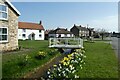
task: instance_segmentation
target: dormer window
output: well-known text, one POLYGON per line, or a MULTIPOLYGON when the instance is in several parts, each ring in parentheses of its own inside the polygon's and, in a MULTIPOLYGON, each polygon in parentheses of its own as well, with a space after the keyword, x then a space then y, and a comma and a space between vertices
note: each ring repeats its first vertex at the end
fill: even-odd
POLYGON ((0 4, 0 20, 7 20, 8 18, 8 9, 6 5, 2 4, 0 4))

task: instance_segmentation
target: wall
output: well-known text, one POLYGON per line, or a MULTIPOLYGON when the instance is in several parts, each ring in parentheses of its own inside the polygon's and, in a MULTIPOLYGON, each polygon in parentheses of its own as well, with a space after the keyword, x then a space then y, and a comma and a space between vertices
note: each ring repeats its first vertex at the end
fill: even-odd
POLYGON ((52 37, 52 36, 55 37, 59 37, 59 35, 61 35, 61 37, 74 37, 74 35, 73 34, 50 34, 47 36, 52 37))
POLYGON ((70 30, 74 35, 78 37, 79 35, 79 31, 75 26, 70 29, 70 30))
MULTIPOLYGON (((0 51, 7 51, 14 50, 18 48, 18 36, 17 38, 18 32, 18 17, 14 11, 10 8, 8 8, 8 20, 0 20, 0 27, 5 27, 3 26, 8 27, 8 42, 0 43, 0 51)), ((0 3, 5 3, 1 0, 0 0, 0 3)))

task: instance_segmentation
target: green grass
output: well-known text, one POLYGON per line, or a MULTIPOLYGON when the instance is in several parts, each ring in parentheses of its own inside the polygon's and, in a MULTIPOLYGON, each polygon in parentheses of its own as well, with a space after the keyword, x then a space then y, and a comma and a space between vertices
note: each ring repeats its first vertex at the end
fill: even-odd
POLYGON ((118 73, 117 69, 118 71, 118 67, 117 56, 116 58, 115 53, 112 49, 111 45, 103 42, 104 41, 97 41, 94 43, 89 43, 85 42, 84 44, 86 51, 85 56, 86 54, 86 58, 85 60, 86 64, 84 66, 83 64, 83 69, 78 71, 77 74, 79 74, 80 78, 118 78, 118 73))
POLYGON ((60 53, 56 51, 55 52, 55 54, 51 55, 48 54, 44 59, 40 60, 36 59, 35 57, 37 53, 41 50, 43 50, 48 53, 50 53, 50 49, 48 47, 48 41, 32 41, 26 40, 28 41, 19 41, 19 46, 23 47, 22 48, 22 50, 20 51, 12 52, 8 53, 4 53, 2 57, 2 64, 3 62, 2 67, 3 67, 2 70, 3 74, 3 78, 17 78, 22 77, 27 73, 30 71, 31 71, 35 68, 47 62, 53 57, 57 54, 56 53, 60 53), (24 66, 19 66, 18 64, 24 60, 25 60, 25 56, 28 55, 30 57, 32 57, 28 59, 28 64, 24 66))
MULTIPOLYGON (((51 59, 51 58, 55 56, 56 55, 47 55, 45 59, 41 60, 39 60, 35 59, 35 55, 37 54, 39 50, 43 50, 48 52, 49 54, 48 41, 19 41, 19 45, 25 50, 21 51, 17 51, 14 53, 11 52, 7 54, 3 54, 2 59, 3 65, 2 63, 3 71, 3 77, 6 78, 18 78, 23 76, 30 71, 31 71, 35 70, 33 69, 45 63, 51 59), (18 67, 18 63, 24 59, 25 55, 29 55, 31 58, 29 60, 29 64, 23 67, 19 66, 18 67)), ((83 69, 78 71, 77 74, 79 74, 80 78, 118 78, 118 73, 117 71, 118 67, 117 63, 117 59, 113 50, 110 44, 104 43, 104 41, 97 41, 94 43, 85 42, 84 45, 86 53, 85 54, 87 57, 85 59, 86 64, 83 65, 83 69)), ((54 53, 58 53, 57 51, 54 53)))

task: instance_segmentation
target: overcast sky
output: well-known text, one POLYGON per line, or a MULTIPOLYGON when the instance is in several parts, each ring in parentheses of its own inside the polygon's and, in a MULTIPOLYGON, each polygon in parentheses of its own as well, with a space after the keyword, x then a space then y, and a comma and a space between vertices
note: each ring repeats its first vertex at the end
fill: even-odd
POLYGON ((118 3, 116 2, 12 2, 15 7, 21 12, 21 17, 20 15, 19 21, 32 22, 39 23, 40 20, 42 20, 44 28, 47 29, 54 29, 58 27, 61 27, 70 29, 74 24, 79 25, 81 25, 86 26, 88 23, 89 27, 91 27, 96 29, 101 28, 103 28, 107 30, 108 31, 118 31, 118 3))

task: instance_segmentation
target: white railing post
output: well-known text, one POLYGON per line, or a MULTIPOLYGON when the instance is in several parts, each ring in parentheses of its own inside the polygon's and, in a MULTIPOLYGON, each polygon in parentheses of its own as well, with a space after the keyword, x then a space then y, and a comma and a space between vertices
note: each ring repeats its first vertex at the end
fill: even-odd
POLYGON ((53 44, 55 45, 55 37, 53 40, 53 44))
POLYGON ((49 38, 49 46, 51 46, 51 38, 49 38))
POLYGON ((83 48, 83 39, 81 39, 81 44, 83 48))

